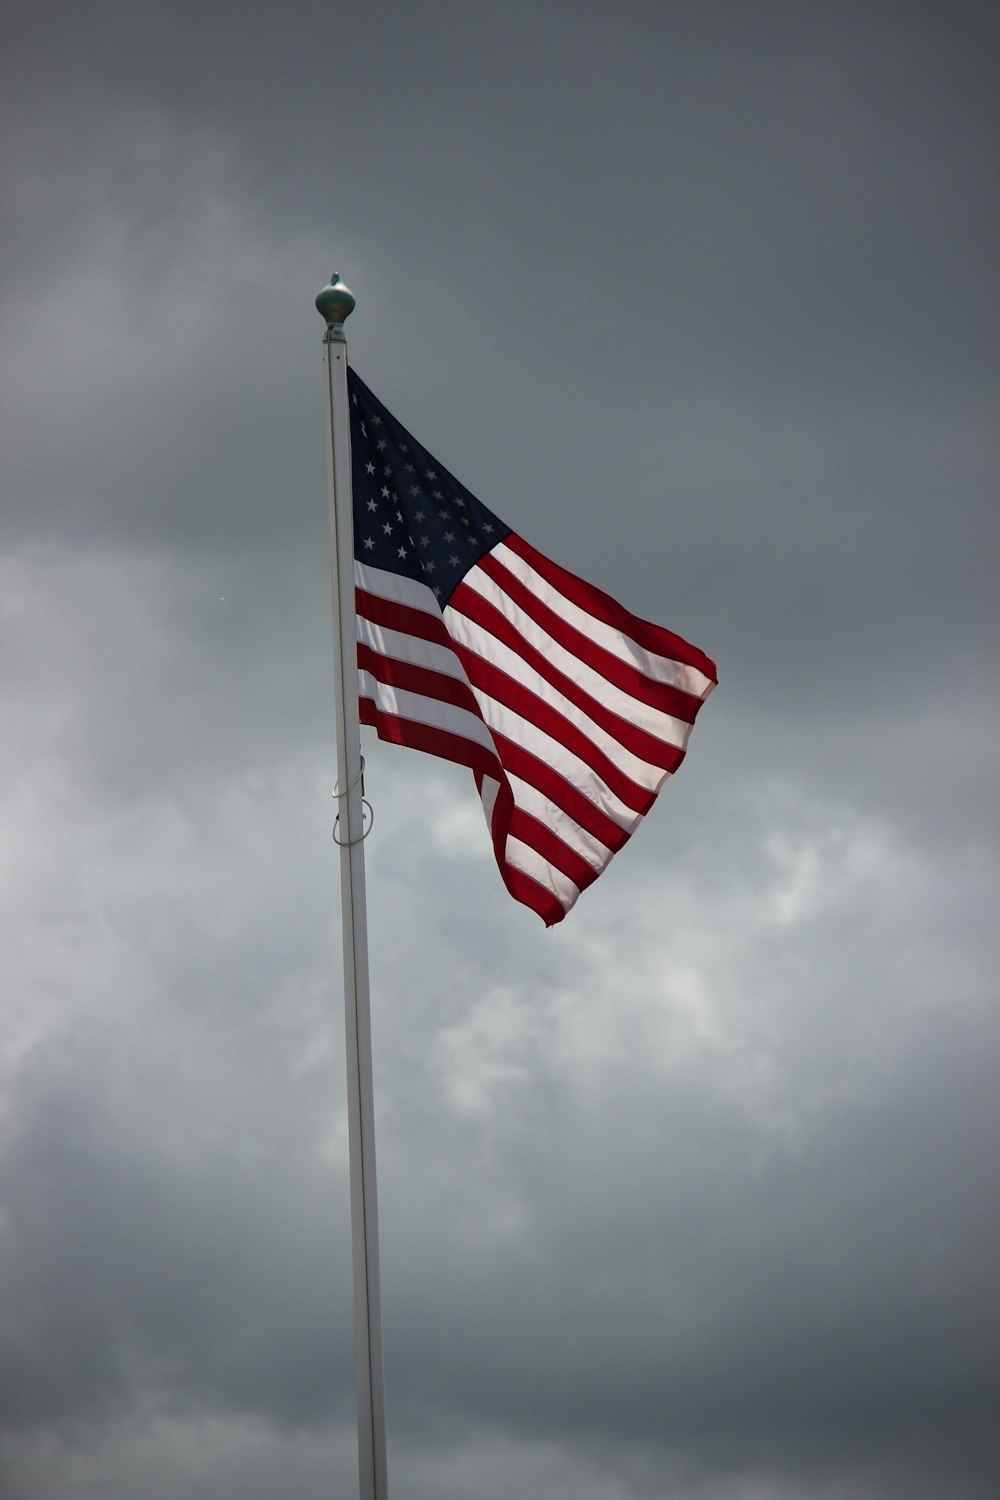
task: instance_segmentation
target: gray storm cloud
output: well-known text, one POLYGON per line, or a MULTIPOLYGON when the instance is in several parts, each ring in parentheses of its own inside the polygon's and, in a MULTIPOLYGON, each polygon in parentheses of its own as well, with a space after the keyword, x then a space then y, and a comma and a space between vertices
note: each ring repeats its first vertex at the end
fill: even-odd
POLYGON ((0 1492, 6 1500, 257 1500, 350 1493, 355 1481, 352 1315, 335 861, 330 842, 333 742, 326 480, 316 293, 336 265, 357 295, 350 354, 382 399, 473 491, 551 556, 712 652, 722 676, 675 785, 559 931, 543 935, 501 890, 468 775, 388 746, 365 745, 377 824, 368 851, 391 1490, 416 1500, 532 1494, 720 1500, 985 1500, 999 1489, 996 900, 994 657, 997 23, 989 7, 595 7, 125 7, 111 0, 83 13, 59 4, 14 7, 4 54, 5 264, 0 288, 3 1007, 0 1011, 0 1492))

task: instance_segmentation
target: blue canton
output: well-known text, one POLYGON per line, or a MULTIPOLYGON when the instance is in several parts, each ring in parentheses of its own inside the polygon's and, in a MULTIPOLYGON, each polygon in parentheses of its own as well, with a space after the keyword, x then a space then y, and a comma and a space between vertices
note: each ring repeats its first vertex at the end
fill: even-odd
POLYGON ((510 533, 510 529, 455 479, 400 424, 349 367, 355 556, 360 562, 422 582, 432 589, 442 610, 468 569, 510 533))

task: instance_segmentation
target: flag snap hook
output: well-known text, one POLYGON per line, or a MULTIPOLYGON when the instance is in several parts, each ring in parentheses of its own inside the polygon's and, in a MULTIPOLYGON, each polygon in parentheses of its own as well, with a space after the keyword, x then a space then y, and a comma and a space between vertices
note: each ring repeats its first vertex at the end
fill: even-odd
POLYGON ((364 810, 367 809, 368 815, 368 824, 364 827, 360 837, 352 840, 340 840, 337 835, 337 827, 340 821, 340 814, 336 816, 332 832, 333 841, 340 847, 352 847, 364 841, 370 833, 374 824, 374 811, 368 799, 362 797, 362 815, 364 819, 364 810))
MULTIPOLYGON (((352 840, 340 840, 337 835, 337 827, 340 821, 340 813, 336 815, 332 833, 333 840, 340 847, 351 847, 364 841, 371 831, 374 823, 374 813, 371 803, 362 794, 362 817, 364 822, 364 808, 368 811, 368 821, 359 838, 352 840)), ((332 791, 332 796, 337 799, 343 798, 360 783, 363 791, 363 781, 365 765, 365 758, 361 755, 359 771, 344 791, 340 791, 336 782, 332 791)))
POLYGON ((359 782, 363 784, 365 765, 365 759, 363 755, 360 758, 360 766, 357 774, 344 791, 340 791, 337 782, 333 787, 331 795, 337 799, 347 795, 359 782))

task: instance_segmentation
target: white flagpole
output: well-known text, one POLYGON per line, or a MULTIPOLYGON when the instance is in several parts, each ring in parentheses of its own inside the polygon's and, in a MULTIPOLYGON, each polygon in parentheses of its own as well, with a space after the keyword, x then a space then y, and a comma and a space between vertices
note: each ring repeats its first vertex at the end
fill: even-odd
POLYGON ((360 1500, 387 1500, 387 1481, 369 988, 363 835, 362 769, 356 659, 352 481, 346 345, 343 323, 355 306, 355 298, 336 273, 315 300, 327 325, 324 341, 328 426, 337 728, 337 822, 334 834, 340 846, 352 1237, 357 1375, 360 1500))

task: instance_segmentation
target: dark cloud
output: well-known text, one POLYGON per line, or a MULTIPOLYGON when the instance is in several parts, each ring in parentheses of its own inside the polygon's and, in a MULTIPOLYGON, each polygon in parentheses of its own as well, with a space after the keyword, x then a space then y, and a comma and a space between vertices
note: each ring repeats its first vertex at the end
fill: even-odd
POLYGON ((359 296, 348 330, 356 366, 405 424, 491 507, 545 550, 716 655, 722 676, 675 786, 561 930, 546 934, 503 897, 467 774, 379 745, 365 746, 377 827, 368 848, 391 1482, 414 1500, 517 1494, 853 1500, 987 1500, 999 1485, 996 1132, 995 711, 987 696, 995 635, 996 21, 992 7, 594 6, 124 6, 105 0, 83 12, 49 2, 8 12, 1 113, 8 229, 0 295, 3 497, 0 531, 4 993, 0 1032, 0 1492, 14 1500, 212 1500, 349 1493, 354 1481, 352 1321, 335 860, 326 475, 315 293, 336 265, 359 296))

